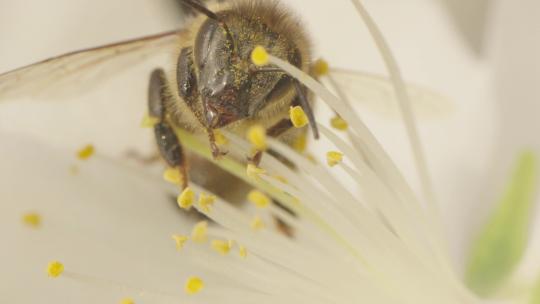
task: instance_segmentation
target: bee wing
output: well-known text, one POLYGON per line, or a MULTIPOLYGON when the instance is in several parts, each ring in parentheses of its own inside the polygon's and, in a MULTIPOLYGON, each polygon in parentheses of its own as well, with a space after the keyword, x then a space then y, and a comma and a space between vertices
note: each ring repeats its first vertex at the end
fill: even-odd
POLYGON ((20 97, 64 97, 73 93, 79 93, 102 81, 112 74, 126 69, 138 63, 145 61, 151 57, 168 52, 174 49, 184 34, 183 30, 177 30, 92 48, 76 51, 41 61, 0 75, 0 101, 20 97))
MULTIPOLYGON (((400 117, 399 105, 395 93, 393 85, 387 77, 363 72, 341 69, 330 69, 329 79, 339 88, 337 88, 353 105, 358 104, 377 114, 382 117, 387 118, 396 119, 400 117)), ((413 84, 407 84, 407 88, 411 102, 412 108, 417 118, 424 120, 439 119, 449 116, 454 110, 454 105, 450 100, 438 93, 429 89, 413 84)))

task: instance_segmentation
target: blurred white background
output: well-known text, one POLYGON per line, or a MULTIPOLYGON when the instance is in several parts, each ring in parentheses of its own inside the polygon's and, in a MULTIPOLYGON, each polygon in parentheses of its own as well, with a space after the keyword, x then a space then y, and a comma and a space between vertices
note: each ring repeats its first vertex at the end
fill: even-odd
MULTIPOLYGON (((539 150, 538 124, 540 89, 540 37, 537 30, 540 26, 540 2, 533 0, 477 0, 449 0, 445 1, 423 0, 365 0, 366 5, 386 36, 399 62, 406 80, 424 85, 439 91, 455 103, 455 111, 443 119, 420 122, 421 135, 450 240, 453 258, 460 269, 471 238, 501 193, 501 187, 517 152, 526 146, 539 150)), ((0 4, 0 72, 5 71, 65 52, 176 28, 183 23, 172 0, 136 0, 94 1, 87 0, 11 1, 3 0, 0 4)), ((325 1, 285 0, 305 22, 314 39, 317 53, 335 66, 385 74, 384 66, 372 41, 349 1, 325 1)), ((361 113, 415 188, 417 183, 407 140, 400 122, 384 119, 368 113, 361 113)), ((13 104, 0 109, 0 130, 19 131, 43 138, 55 138, 54 142, 60 144, 67 137, 57 134, 61 128, 45 129, 38 114, 27 115, 13 104)), ((120 80, 109 88, 109 102, 115 95, 110 89, 123 89, 122 98, 144 94, 147 76, 143 74, 120 80)), ((122 118, 138 124, 144 104, 137 104, 121 113, 122 118)), ((95 121, 89 120, 82 123, 89 128, 95 121)), ((118 139, 113 137, 108 144, 113 145, 118 139)))

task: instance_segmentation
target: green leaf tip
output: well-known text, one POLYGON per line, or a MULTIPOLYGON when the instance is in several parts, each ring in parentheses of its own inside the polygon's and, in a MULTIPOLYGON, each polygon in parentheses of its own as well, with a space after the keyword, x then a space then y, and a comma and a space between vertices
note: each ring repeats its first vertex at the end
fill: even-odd
POLYGON ((537 281, 534 287, 533 288, 532 296, 531 299, 530 304, 540 304, 540 277, 538 277, 537 281))
POLYGON ((485 226, 480 232, 472 246, 467 265, 465 281, 471 289, 481 296, 487 296, 496 291, 512 273, 521 260, 528 243, 529 231, 534 206, 537 183, 537 158, 534 152, 525 151, 518 158, 515 169, 503 196, 497 207, 490 216, 485 226))

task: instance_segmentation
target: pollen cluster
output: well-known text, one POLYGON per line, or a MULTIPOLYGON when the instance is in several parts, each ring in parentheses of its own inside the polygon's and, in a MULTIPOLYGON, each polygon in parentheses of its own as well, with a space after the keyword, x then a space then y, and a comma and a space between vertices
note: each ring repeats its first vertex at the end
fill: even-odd
POLYGON ((47 267, 47 272, 48 276, 52 278, 56 278, 60 276, 64 271, 64 265, 61 263, 57 261, 53 261, 49 263, 47 267))
POLYGON ((267 149, 266 132, 265 128, 263 126, 259 125, 255 125, 251 127, 250 127, 248 131, 247 136, 248 139, 251 143, 254 148, 260 151, 263 151, 267 149))
POLYGON ((189 210, 193 204, 195 197, 195 193, 189 187, 185 189, 184 189, 182 193, 178 196, 177 201, 178 204, 180 208, 187 210, 189 210))
POLYGON ((307 116, 301 106, 295 106, 290 108, 290 119, 295 128, 301 128, 307 125, 309 121, 307 116))
POLYGON ((268 64, 269 60, 269 55, 263 46, 256 46, 252 52, 251 55, 251 59, 254 64, 258 66, 263 66, 268 64))
POLYGON ((195 277, 191 277, 186 281, 185 286, 185 292, 190 295, 193 295, 199 293, 204 287, 204 283, 201 278, 195 277))
POLYGON ((260 191, 256 190, 253 190, 248 193, 248 201, 255 205, 256 207, 261 208, 267 208, 271 203, 271 199, 265 194, 260 191))
POLYGON ((95 149, 93 145, 89 144, 77 151, 77 158, 81 160, 86 160, 90 158, 94 155, 95 151, 95 149))

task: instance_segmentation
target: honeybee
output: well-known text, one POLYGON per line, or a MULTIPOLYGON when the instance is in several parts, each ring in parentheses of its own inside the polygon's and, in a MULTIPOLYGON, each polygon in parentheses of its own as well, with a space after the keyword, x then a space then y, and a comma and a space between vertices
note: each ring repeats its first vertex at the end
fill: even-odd
MULTIPOLYGON (((148 88, 148 114, 159 121, 153 126, 158 150, 168 166, 178 168, 184 178, 182 187, 187 187, 189 180, 230 201, 242 200, 248 186, 207 160, 201 158, 183 149, 181 140, 172 129, 181 128, 207 139, 214 156, 218 157, 225 153, 215 142, 215 131, 222 128, 241 137, 252 124, 261 124, 266 128, 269 136, 277 137, 285 143, 290 145, 307 134, 307 127, 300 129, 293 128, 288 116, 289 106, 300 105, 308 115, 313 136, 318 137, 317 125, 312 111, 313 97, 304 87, 284 72, 274 67, 257 67, 251 63, 250 54, 255 46, 261 45, 275 56, 287 61, 307 73, 312 71, 312 53, 311 42, 300 21, 278 1, 250 0, 225 1, 207 7, 197 0, 181 0, 195 15, 192 21, 182 29, 70 53, 56 57, 0 75, 0 101, 23 95, 30 96, 45 91, 61 91, 67 88, 69 81, 106 66, 112 66, 123 58, 134 58, 140 61, 156 54, 174 52, 173 63, 167 70, 155 69, 150 76, 148 88)), ((344 91, 371 101, 391 99, 392 87, 385 78, 343 70, 333 70, 332 75, 339 84, 341 79, 350 85, 344 91)), ((439 96, 428 91, 412 87, 412 98, 422 101, 440 100, 439 96)), ((242 161, 259 162, 261 154, 257 153, 242 161)), ((69 84, 70 88, 81 84, 69 84)))

